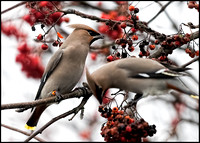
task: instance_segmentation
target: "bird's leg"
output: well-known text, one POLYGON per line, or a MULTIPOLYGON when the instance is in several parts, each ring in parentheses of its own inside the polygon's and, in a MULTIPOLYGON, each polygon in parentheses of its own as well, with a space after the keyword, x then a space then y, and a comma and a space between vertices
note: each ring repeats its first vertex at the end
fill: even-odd
POLYGON ((54 91, 53 90, 51 94, 55 96, 56 96, 55 101, 59 103, 61 103, 59 102, 63 100, 63 99, 62 95, 60 94, 61 93, 55 90, 54 91))

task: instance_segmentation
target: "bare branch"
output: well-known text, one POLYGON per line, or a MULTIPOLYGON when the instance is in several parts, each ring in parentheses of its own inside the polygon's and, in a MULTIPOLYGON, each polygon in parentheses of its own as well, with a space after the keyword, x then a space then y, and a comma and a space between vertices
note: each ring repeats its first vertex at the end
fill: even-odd
POLYGON ((109 11, 109 10, 101 8, 103 7, 94 6, 84 1, 77 1, 78 3, 84 6, 88 7, 101 11, 105 13, 108 13, 109 11))
MULTIPOLYGON (((0 125, 8 129, 21 133, 25 135, 30 136, 31 134, 18 129, 4 124, 2 124, 0 125)), ((33 137, 40 142, 44 142, 44 140, 38 137, 33 137)))
MULTIPOLYGON (((1 105, 1 110, 7 109, 22 108, 28 109, 36 106, 44 104, 54 103, 58 102, 56 100, 56 96, 52 96, 44 99, 41 99, 30 102, 15 103, 9 104, 5 104, 1 105)), ((87 94, 92 94, 92 92, 87 88, 84 89, 88 92, 86 94, 83 89, 85 88, 83 86, 82 89, 80 88, 75 89, 73 92, 66 94, 62 95, 63 99, 61 100, 72 98, 78 98, 87 96, 87 94)))
POLYGON ((199 57, 196 57, 190 61, 187 63, 186 63, 180 67, 184 67, 183 68, 193 63, 198 60, 199 60, 199 57))
POLYGON ((161 14, 167 7, 171 2, 172 2, 174 1, 169 1, 166 5, 162 6, 162 7, 158 13, 150 20, 146 23, 148 24, 154 20, 155 18, 159 16, 159 14, 161 14))
POLYGON ((13 9, 18 7, 19 6, 26 4, 27 1, 22 1, 24 2, 21 2, 5 10, 0 13, 3 14, 13 9))

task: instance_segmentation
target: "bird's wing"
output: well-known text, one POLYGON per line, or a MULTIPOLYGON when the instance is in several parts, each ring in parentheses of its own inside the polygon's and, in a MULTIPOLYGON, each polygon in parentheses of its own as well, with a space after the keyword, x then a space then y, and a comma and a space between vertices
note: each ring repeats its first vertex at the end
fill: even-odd
POLYGON ((135 78, 151 79, 168 79, 177 77, 181 76, 185 76, 189 74, 183 73, 182 73, 174 71, 167 69, 162 69, 160 70, 159 70, 155 72, 151 72, 139 73, 133 76, 130 77, 135 78))
POLYGON ((151 78, 160 79, 173 78, 179 76, 183 76, 188 74, 184 73, 173 71, 165 67, 161 64, 156 61, 148 59, 131 58, 117 63, 118 68, 120 68, 128 71, 128 76, 132 78, 146 78, 144 79, 151 78))
POLYGON ((45 70, 45 72, 44 72, 42 77, 41 80, 39 88, 35 98, 35 100, 39 99, 40 95, 44 85, 45 85, 46 82, 48 78, 54 70, 59 63, 62 58, 63 53, 62 49, 58 49, 60 50, 57 50, 53 56, 51 58, 45 70))

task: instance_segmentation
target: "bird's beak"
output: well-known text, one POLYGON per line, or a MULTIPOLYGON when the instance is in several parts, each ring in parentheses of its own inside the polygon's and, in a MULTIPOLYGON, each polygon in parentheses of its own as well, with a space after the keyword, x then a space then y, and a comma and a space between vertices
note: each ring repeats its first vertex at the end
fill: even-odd
POLYGON ((93 38, 97 40, 98 39, 104 39, 104 36, 102 35, 98 35, 96 36, 92 36, 95 37, 93 38))

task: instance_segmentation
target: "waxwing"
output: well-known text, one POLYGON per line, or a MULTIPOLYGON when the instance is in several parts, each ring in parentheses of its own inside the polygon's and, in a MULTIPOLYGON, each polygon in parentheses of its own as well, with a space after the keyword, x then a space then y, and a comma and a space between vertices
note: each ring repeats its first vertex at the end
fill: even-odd
MULTIPOLYGON (((100 104, 102 104, 102 99, 106 91, 110 88, 118 88, 118 89, 132 92, 136 93, 134 100, 136 102, 143 97, 150 95, 159 95, 168 93, 170 89, 174 90, 190 95, 191 97, 198 98, 197 94, 187 88, 178 77, 181 76, 187 75, 185 72, 180 72, 185 70, 182 68, 172 68, 173 70, 168 69, 163 65, 156 61, 151 59, 137 58, 132 57, 130 58, 120 59, 107 63, 95 71, 91 75, 86 68, 86 74, 88 83, 95 97, 96 97, 100 104)), ((189 69, 188 67, 184 69, 189 69)))
MULTIPOLYGON (((36 95, 35 100, 52 96, 52 92, 55 91, 60 95, 68 93, 73 89, 81 77, 83 72, 87 55, 88 54, 90 45, 96 40, 103 38, 103 36, 101 35, 96 31, 90 27, 83 24, 72 24, 68 26, 75 29, 74 30, 66 39, 63 43, 61 47, 55 52, 49 61, 42 76, 40 85, 38 91, 36 95)), ((35 108, 25 126, 25 128, 32 130, 34 130, 42 113, 49 105, 42 105, 35 107, 35 108)))

